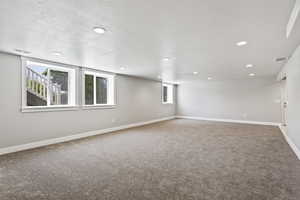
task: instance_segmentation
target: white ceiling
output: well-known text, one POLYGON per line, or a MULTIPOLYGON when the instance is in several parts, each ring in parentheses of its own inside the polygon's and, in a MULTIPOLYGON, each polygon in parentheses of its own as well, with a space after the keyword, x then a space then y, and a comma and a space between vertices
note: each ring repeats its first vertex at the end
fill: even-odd
POLYGON ((161 74, 164 81, 179 81, 194 79, 206 79, 210 76, 217 80, 249 79, 248 74, 254 72, 258 77, 273 76, 278 72, 284 63, 276 63, 275 58, 279 57, 290 56, 300 42, 300 20, 297 21, 288 40, 285 36, 287 22, 296 0, 228 0, 224 1, 216 0, 186 0, 182 1, 166 0, 43 0, 1 0, 0 11, 0 51, 15 53, 15 49, 21 49, 32 52, 28 56, 104 70, 155 79, 161 74), (104 27, 108 31, 102 35, 97 34, 92 31, 95 26, 104 27), (243 40, 249 41, 247 46, 237 47, 235 43, 243 40), (252 69, 246 69, 245 65, 250 63, 255 65, 252 69), (61 52, 61 56, 52 55, 53 50, 61 52), (163 61, 164 56, 172 59, 169 61, 163 61), (192 71, 198 71, 198 75, 193 75, 192 71), (125 71, 119 68, 125 66, 125 71))

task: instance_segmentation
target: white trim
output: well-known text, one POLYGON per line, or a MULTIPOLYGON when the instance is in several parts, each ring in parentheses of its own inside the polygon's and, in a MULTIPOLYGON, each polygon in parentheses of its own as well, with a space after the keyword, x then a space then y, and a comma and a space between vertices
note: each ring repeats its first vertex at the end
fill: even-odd
POLYGON ((77 105, 71 106, 73 105, 56 105, 54 106, 45 106, 47 107, 41 106, 33 106, 21 108, 21 112, 24 113, 43 112, 47 112, 60 111, 70 111, 79 110, 80 108, 81 107, 77 105))
MULTIPOLYGON (((36 58, 24 56, 20 56, 24 61, 28 61, 37 63, 41 63, 46 65, 57 66, 65 68, 74 69, 78 68, 79 66, 67 64, 59 62, 52 61, 43 59, 36 58)), ((14 54, 12 55, 16 55, 18 54, 14 54)))
POLYGON ((83 110, 98 109, 112 109, 116 108, 117 105, 115 104, 111 105, 107 104, 103 104, 103 105, 98 104, 96 105, 83 105, 82 108, 83 110))
POLYGON ((27 91, 26 84, 26 80, 25 73, 27 58, 23 57, 19 57, 21 58, 21 75, 20 73, 21 79, 21 106, 20 104, 21 110, 25 107, 27 106, 27 94, 26 89, 27 91))
POLYGON ((281 123, 269 122, 264 122, 254 121, 240 120, 226 119, 210 118, 202 117, 186 116, 176 116, 176 118, 189 119, 197 120, 214 121, 223 122, 236 123, 251 124, 264 125, 277 126, 281 123))
POLYGON ((285 139, 293 151, 296 155, 299 160, 300 160, 300 151, 296 145, 290 138, 284 129, 284 128, 281 124, 279 125, 278 126, 282 133, 285 139))
POLYGON ((72 135, 64 137, 50 139, 31 143, 3 148, 0 149, 0 155, 2 155, 15 152, 22 151, 54 144, 70 141, 97 135, 99 135, 107 133, 125 129, 142 126, 145 125, 159 122, 173 119, 176 117, 174 116, 170 116, 172 117, 167 117, 153 120, 135 123, 121 126, 117 127, 110 128, 92 131, 86 132, 79 134, 72 135))
POLYGON ((174 102, 174 88, 173 84, 163 83, 162 84, 162 104, 173 104, 174 102), (167 101, 164 101, 164 87, 167 87, 167 101))

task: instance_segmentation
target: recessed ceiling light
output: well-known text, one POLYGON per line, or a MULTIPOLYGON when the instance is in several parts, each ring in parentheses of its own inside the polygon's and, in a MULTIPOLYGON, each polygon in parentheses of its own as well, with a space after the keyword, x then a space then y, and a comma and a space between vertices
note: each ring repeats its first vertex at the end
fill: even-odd
POLYGON ((199 73, 196 71, 192 73, 195 75, 199 73))
POLYGON ((206 79, 211 80, 212 80, 212 77, 209 77, 206 79))
POLYGON ((55 51, 51 53, 53 54, 51 55, 57 56, 61 56, 63 54, 61 52, 55 51))
POLYGON ((243 46, 247 44, 247 41, 239 41, 241 42, 237 42, 236 45, 239 46, 243 46))
POLYGON ((253 67, 253 64, 248 64, 247 63, 246 68, 250 68, 253 67))
POLYGON ((101 27, 95 27, 93 28, 94 32, 95 32, 99 34, 103 34, 107 31, 103 28, 101 27))
POLYGON ((169 58, 165 57, 167 58, 163 58, 163 61, 169 61, 171 59, 169 58))
POLYGON ((255 73, 250 73, 249 76, 251 76, 251 77, 255 76, 255 73))
POLYGON ((16 52, 23 54, 30 54, 31 52, 25 50, 19 49, 15 49, 16 52))
POLYGON ((120 70, 125 70, 125 67, 120 67, 120 70))

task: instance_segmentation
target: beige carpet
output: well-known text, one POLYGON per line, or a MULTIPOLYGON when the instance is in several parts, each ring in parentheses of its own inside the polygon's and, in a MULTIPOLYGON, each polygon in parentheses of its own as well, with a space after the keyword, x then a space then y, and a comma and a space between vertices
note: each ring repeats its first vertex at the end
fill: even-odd
POLYGON ((0 157, 0 200, 7 200, 126 200, 239 200, 300 200, 300 163, 284 139, 278 128, 269 126, 248 125, 188 120, 179 119, 126 130, 76 141, 8 155, 0 157))

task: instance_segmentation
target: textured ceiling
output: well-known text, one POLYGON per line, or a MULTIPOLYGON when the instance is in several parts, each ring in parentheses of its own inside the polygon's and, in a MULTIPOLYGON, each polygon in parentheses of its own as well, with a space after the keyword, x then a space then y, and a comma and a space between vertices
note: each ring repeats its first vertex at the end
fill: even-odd
POLYGON ((31 52, 28 56, 109 71, 155 79, 160 76, 166 81, 181 81, 195 79, 206 79, 209 75, 215 80, 249 79, 248 73, 255 72, 257 77, 274 76, 280 69, 284 63, 276 63, 275 58, 279 57, 290 56, 300 41, 300 20, 297 21, 289 39, 285 38, 285 30, 295 0, 250 0, 246 1, 236 0, 187 0, 183 1, 165 0, 65 0, 54 1, 46 0, 1 0, 0 11, 0 51, 15 53, 15 49, 22 49, 31 52), (102 26, 108 31, 104 34, 100 35, 93 32, 94 26, 102 26), (243 40, 249 41, 247 46, 237 47, 235 43, 243 40), (52 55, 53 50, 61 52, 61 56, 52 55), (254 67, 246 70, 245 65, 251 63, 254 67), (163 61, 163 57, 169 57, 170 61, 163 61), (198 71, 198 75, 193 75, 193 71, 198 71), (119 68, 125 66, 125 71, 119 68))

